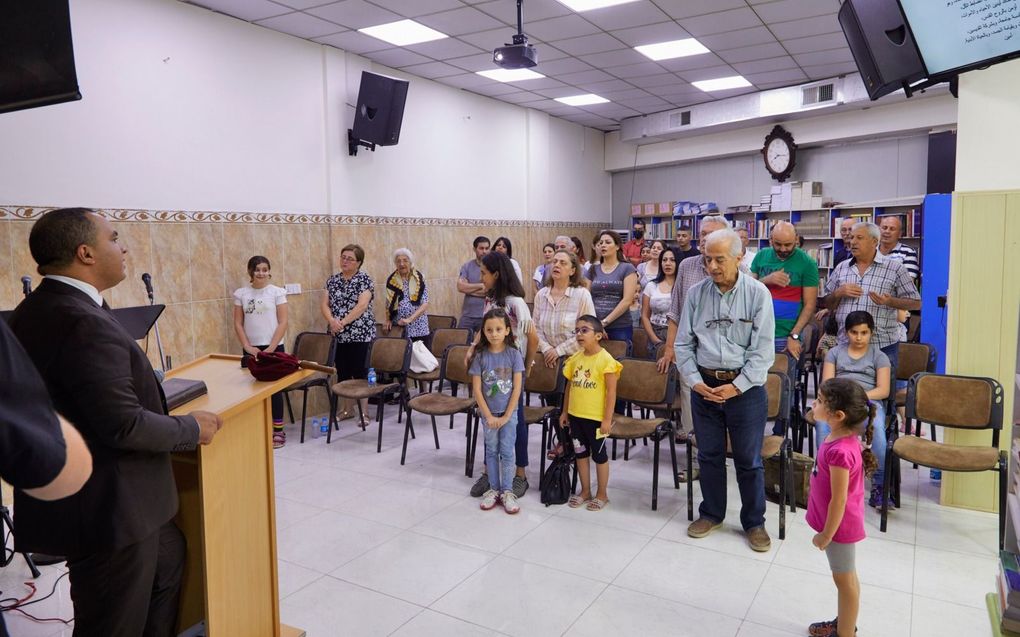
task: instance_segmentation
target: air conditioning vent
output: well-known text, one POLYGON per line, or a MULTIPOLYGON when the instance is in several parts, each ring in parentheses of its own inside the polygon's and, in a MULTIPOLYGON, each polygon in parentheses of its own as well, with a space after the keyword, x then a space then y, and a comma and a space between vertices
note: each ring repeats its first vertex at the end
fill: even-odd
POLYGON ((805 88, 802 91, 802 106, 810 106, 833 101, 834 97, 834 83, 826 83, 805 88))
POLYGON ((691 125, 691 113, 690 109, 685 111, 673 112, 669 114, 669 119, 668 124, 669 128, 677 128, 691 125))

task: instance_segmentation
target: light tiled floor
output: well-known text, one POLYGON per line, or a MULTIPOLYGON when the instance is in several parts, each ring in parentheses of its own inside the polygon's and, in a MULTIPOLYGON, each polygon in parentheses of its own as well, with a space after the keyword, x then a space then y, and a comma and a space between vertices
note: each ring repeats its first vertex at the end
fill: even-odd
MULTIPOLYGON (((610 506, 598 513, 538 503, 538 429, 533 429, 531 483, 519 515, 481 511, 467 493, 472 481, 463 475, 464 429, 460 418, 454 431, 440 425, 441 450, 435 450, 426 422, 419 418, 418 439, 410 442, 406 466, 399 465, 402 429, 391 407, 384 430, 383 453, 376 454, 376 428, 363 432, 346 422, 329 447, 317 437, 298 444, 295 429, 288 446, 276 452, 277 504, 281 612, 284 622, 307 630, 310 637, 389 635, 446 637, 496 635, 636 635, 774 637, 805 634, 808 622, 834 617, 836 598, 824 555, 812 547, 802 509, 788 516, 787 540, 777 540, 777 505, 769 504, 767 527, 774 540, 772 552, 757 555, 748 549, 738 528, 739 500, 731 470, 728 524, 705 540, 686 537, 686 492, 672 490, 664 457, 658 511, 650 511, 651 448, 637 447, 629 460, 611 462, 610 506)), ((994 583, 997 530, 994 515, 939 507, 927 471, 903 466, 903 507, 891 514, 888 534, 878 532, 878 515, 868 510, 868 539, 858 546, 858 568, 863 588, 860 635, 954 637, 991 634, 983 599, 994 583)), ((12 636, 70 635, 70 629, 51 623, 38 624, 8 612, 12 636)), ((0 572, 3 597, 24 596, 27 572, 20 557, 0 572)), ((66 577, 52 598, 31 607, 38 617, 71 617, 66 577)), ((64 569, 47 566, 37 586, 44 595, 64 569)))

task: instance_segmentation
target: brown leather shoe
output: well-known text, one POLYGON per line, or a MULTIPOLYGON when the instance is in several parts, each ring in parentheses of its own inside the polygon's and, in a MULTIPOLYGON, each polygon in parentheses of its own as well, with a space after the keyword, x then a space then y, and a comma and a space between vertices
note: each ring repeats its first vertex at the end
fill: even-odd
POLYGON ((771 540, 763 525, 746 531, 746 535, 749 546, 756 552, 768 552, 771 548, 771 540))
POLYGON ((702 538, 707 536, 715 530, 722 526, 722 522, 716 522, 706 518, 701 517, 689 525, 687 531, 688 536, 695 538, 702 538))

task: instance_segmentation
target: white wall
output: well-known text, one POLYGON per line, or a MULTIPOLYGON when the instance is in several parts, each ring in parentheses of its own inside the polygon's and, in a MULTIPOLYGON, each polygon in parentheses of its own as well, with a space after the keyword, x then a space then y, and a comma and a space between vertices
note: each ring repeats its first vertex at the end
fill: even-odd
POLYGON ((207 210, 590 221, 609 220, 611 179, 604 169, 603 134, 546 115, 418 78, 412 78, 399 145, 347 157, 346 132, 352 120, 361 70, 398 75, 361 57, 274 32, 174 0, 71 0, 75 54, 83 101, 0 116, 0 203, 40 206, 77 205, 112 208, 207 210))
POLYGON ((985 70, 964 73, 959 80, 959 123, 957 141, 956 186, 957 191, 1012 190, 1020 188, 1020 160, 1017 153, 1020 148, 1020 59, 993 66, 985 70))

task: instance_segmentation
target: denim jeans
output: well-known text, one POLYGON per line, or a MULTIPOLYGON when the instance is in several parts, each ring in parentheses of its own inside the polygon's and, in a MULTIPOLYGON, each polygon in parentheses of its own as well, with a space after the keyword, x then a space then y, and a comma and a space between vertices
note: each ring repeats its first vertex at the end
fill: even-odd
MULTIPOLYGON (((876 406, 876 413, 874 423, 874 429, 871 449, 877 461, 878 466, 872 478, 873 484, 878 485, 883 484, 885 462, 887 446, 885 405, 884 401, 873 400, 869 401, 876 406)), ((815 428, 815 452, 832 429, 825 421, 816 421, 815 428)))
POLYGON ((484 430, 485 464, 491 489, 501 493, 505 491, 512 490, 513 478, 515 474, 515 446, 518 434, 516 409, 514 410, 506 424, 498 429, 493 429, 483 422, 484 430))
MULTIPOLYGON (((722 404, 707 401, 694 390, 691 395, 694 431, 696 436, 702 495, 703 499, 699 507, 700 516, 716 522, 722 522, 726 514, 727 492, 726 463, 726 440, 729 432, 741 501, 740 522, 745 531, 764 525, 765 504, 764 489, 764 472, 761 452, 767 415, 767 395, 763 386, 756 386, 722 404)), ((711 388, 727 383, 709 379, 704 382, 711 388)))
POLYGON ((606 335, 609 340, 614 340, 625 341, 627 344, 627 353, 629 356, 632 345, 634 328, 630 325, 626 326, 627 327, 606 328, 606 335))
POLYGON ((898 363, 898 354, 899 344, 898 342, 882 348, 881 351, 886 354, 890 361, 892 378, 895 379, 896 370, 898 363))

